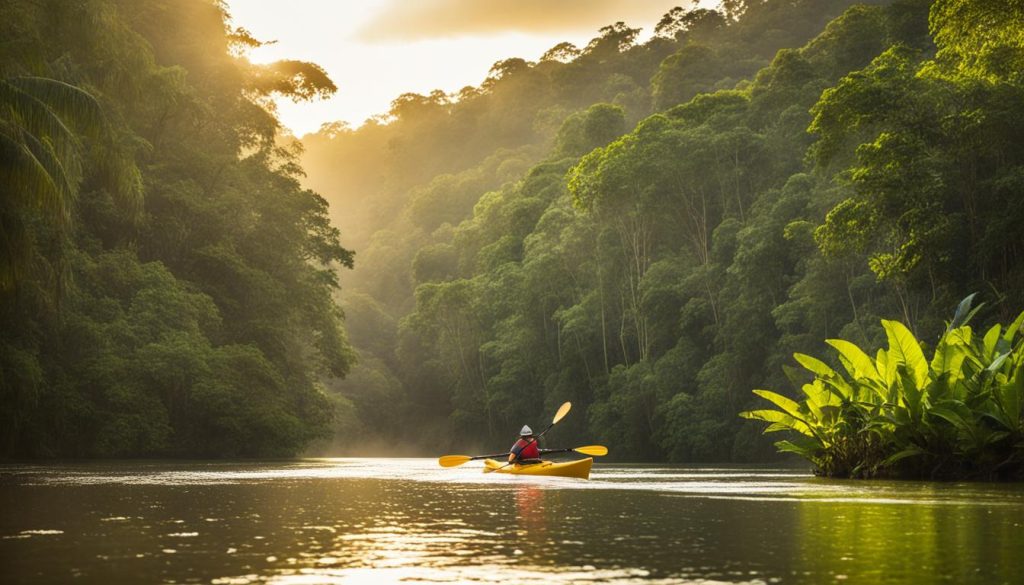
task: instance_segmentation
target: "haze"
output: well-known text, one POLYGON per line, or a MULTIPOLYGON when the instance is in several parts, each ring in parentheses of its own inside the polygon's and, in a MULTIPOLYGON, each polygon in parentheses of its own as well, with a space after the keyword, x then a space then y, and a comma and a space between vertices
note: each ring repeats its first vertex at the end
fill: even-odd
POLYGON ((325 101, 296 103, 286 100, 278 100, 279 114, 284 125, 300 136, 317 130, 322 123, 341 120, 357 127, 368 118, 388 111, 391 100, 405 92, 429 93, 433 88, 452 92, 468 85, 479 85, 495 62, 511 56, 534 60, 557 43, 567 41, 583 47, 601 27, 621 20, 634 27, 643 27, 642 38, 648 37, 658 19, 675 5, 690 3, 677 0, 611 0, 515 1, 433 0, 411 3, 394 0, 366 0, 358 2, 335 2, 327 0, 299 0, 283 3, 254 0, 234 0, 228 3, 234 26, 246 27, 257 39, 277 42, 253 51, 249 58, 260 64, 286 58, 313 61, 324 68, 339 87, 338 94, 325 101))

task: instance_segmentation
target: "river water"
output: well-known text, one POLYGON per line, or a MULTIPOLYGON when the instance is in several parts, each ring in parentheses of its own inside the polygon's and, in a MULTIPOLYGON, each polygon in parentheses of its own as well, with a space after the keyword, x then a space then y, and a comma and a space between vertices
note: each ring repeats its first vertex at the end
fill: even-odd
POLYGON ((989 585, 1024 583, 1024 485, 839 481, 816 478, 799 469, 622 465, 596 463, 590 480, 483 475, 478 461, 447 470, 428 459, 308 459, 271 463, 141 462, 0 466, 0 583, 254 583, 293 584, 334 583, 666 583, 721 584, 975 583, 989 585))

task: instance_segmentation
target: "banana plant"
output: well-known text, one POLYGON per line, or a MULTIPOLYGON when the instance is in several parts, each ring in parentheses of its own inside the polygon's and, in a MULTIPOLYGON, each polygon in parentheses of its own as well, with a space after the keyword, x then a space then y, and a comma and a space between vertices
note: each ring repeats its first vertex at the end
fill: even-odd
POLYGON ((815 357, 794 353, 794 359, 815 378, 800 387, 804 397, 798 401, 769 390, 754 390, 755 394, 771 402, 776 408, 742 412, 741 417, 770 423, 765 432, 789 431, 794 437, 775 443, 780 451, 797 453, 813 463, 818 474, 842 477, 903 476, 999 477, 1024 474, 1024 352, 1021 348, 1024 312, 1010 326, 994 325, 982 335, 976 335, 968 323, 981 306, 971 309, 973 294, 960 303, 952 320, 937 342, 930 360, 925 355, 920 342, 906 326, 896 321, 882 320, 888 347, 876 350, 874 358, 855 344, 838 338, 825 341, 835 350, 840 372, 815 357))

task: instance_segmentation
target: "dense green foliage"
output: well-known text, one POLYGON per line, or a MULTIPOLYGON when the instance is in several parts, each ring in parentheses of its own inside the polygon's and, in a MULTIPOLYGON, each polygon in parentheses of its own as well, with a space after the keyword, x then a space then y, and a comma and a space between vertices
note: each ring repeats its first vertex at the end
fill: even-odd
POLYGON ((898 318, 924 339, 940 333, 947 310, 971 290, 984 290, 989 304, 978 320, 1011 319, 1024 290, 1021 251, 1021 147, 1020 8, 1008 1, 995 11, 979 0, 902 0, 875 5, 770 0, 726 3, 718 10, 672 10, 649 42, 636 44, 636 31, 620 23, 606 28, 586 49, 557 45, 535 64, 516 59, 499 62, 481 88, 397 99, 389 116, 356 129, 331 126, 306 139, 312 184, 352 214, 340 219, 366 263, 345 282, 353 342, 364 358, 352 379, 332 387, 370 427, 401 429, 384 435, 393 441, 425 431, 458 443, 502 443, 521 423, 540 420, 560 402, 570 400, 588 415, 569 418, 558 433, 613 445, 616 457, 689 461, 771 457, 770 446, 735 414, 754 405, 749 388, 783 386, 782 367, 794 352, 817 352, 823 339, 840 336, 871 347, 887 339, 880 318, 898 318), (394 405, 385 416, 374 405, 394 405))
POLYGON ((968 298, 935 346, 932 358, 928 361, 920 343, 904 325, 895 321, 882 321, 888 340, 888 350, 880 349, 874 360, 854 343, 839 339, 827 340, 836 351, 844 372, 837 372, 820 360, 799 353, 794 356, 815 378, 801 387, 806 398, 800 403, 772 391, 754 390, 781 410, 758 410, 741 413, 744 417, 772 423, 765 432, 794 431, 798 436, 775 443, 780 450, 797 453, 814 463, 818 473, 830 476, 970 477, 979 478, 1020 477, 1024 472, 1024 339, 1020 335, 1024 312, 1009 326, 996 325, 980 336, 968 324, 968 298))
POLYGON ((827 474, 862 475, 898 472, 991 475, 1014 470, 1019 429, 1009 397, 1019 380, 1019 353, 998 360, 1006 345, 973 339, 959 323, 944 335, 935 355, 966 357, 926 371, 899 351, 940 336, 948 309, 970 291, 981 290, 988 303, 976 322, 1011 322, 1024 295, 1024 10, 1016 0, 726 0, 716 9, 672 9, 646 42, 624 22, 604 27, 585 48, 559 43, 534 63, 516 57, 498 61, 479 87, 398 96, 389 112, 355 129, 332 123, 302 141, 280 140, 271 98, 314 99, 337 89, 320 67, 295 60, 255 66, 244 55, 260 42, 230 25, 223 2, 202 0, 0 0, 0 240, 0 455, 244 455, 293 453, 331 432, 349 448, 408 441, 435 453, 450 443, 502 445, 521 424, 541 421, 568 399, 577 414, 558 426, 561 439, 608 443, 618 458, 700 461, 771 457, 770 443, 735 414, 757 407, 749 388, 783 387, 789 356, 820 353, 823 338, 849 339, 839 353, 888 344, 871 377, 848 355, 830 366, 799 356, 825 384, 862 388, 836 398, 860 405, 857 423, 812 409, 837 406, 819 391, 801 406, 778 393, 770 397, 829 428, 819 446, 793 442, 827 474), (340 239, 361 257, 359 271, 338 275, 354 259, 340 239), (341 326, 340 298, 358 363, 341 326))
POLYGON ((278 126, 269 101, 274 94, 306 99, 331 93, 336 88, 317 66, 293 60, 257 67, 240 55, 258 42, 243 31, 230 29, 223 5, 202 0, 85 0, 80 2, 3 0, 0 8, 0 232, 0 456, 274 455, 294 453, 329 430, 332 410, 319 382, 321 375, 343 376, 353 361, 333 298, 338 264, 352 266, 352 257, 328 222, 326 200, 300 186, 296 153, 275 143, 278 126))

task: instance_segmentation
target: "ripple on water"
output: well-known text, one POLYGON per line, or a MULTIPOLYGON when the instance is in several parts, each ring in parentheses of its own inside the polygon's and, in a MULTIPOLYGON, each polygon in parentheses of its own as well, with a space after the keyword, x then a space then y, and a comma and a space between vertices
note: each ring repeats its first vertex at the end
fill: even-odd
POLYGON ((10 535, 4 535, 2 539, 27 539, 36 536, 47 536, 60 535, 64 534, 64 530, 48 529, 30 529, 28 530, 23 530, 16 534, 10 535))
MULTIPOLYGON (((974 494, 969 487, 954 485, 952 490, 914 490, 893 482, 850 482, 823 480, 797 470, 721 467, 700 468, 663 466, 649 467, 597 464, 590 481, 562 478, 529 478, 484 474, 472 464, 459 468, 440 469, 434 459, 308 459, 295 462, 262 465, 227 463, 212 463, 167 469, 167 464, 144 466, 127 470, 93 467, 46 468, 35 466, 13 466, 0 469, 0 475, 16 475, 19 482, 37 485, 204 485, 254 483, 300 480, 362 479, 383 480, 397 479, 420 484, 437 483, 460 486, 465 489, 503 492, 514 486, 539 485, 548 490, 640 490, 718 499, 762 499, 769 501, 813 500, 822 502, 902 504, 1007 506, 1024 504, 1024 498, 988 494, 983 489, 974 494)), ((110 517, 104 521, 126 521, 126 517, 110 517)))
POLYGON ((761 579, 726 581, 710 579, 660 578, 652 577, 649 571, 635 568, 621 569, 597 569, 593 565, 573 566, 560 568, 544 567, 496 567, 478 563, 477 566, 443 567, 399 567, 391 568, 369 567, 288 569, 274 575, 251 575, 222 577, 211 581, 216 585, 267 583, 274 585, 306 585, 323 584, 327 585, 361 583, 384 584, 418 582, 439 583, 469 583, 490 584, 527 583, 629 585, 635 584, 654 585, 765 585, 776 580, 765 581, 761 579))
MULTIPOLYGON (((912 552, 927 543, 932 577, 942 562, 988 568, 1007 558, 1000 543, 1016 541, 1024 492, 1003 486, 885 482, 833 481, 786 469, 656 467, 598 464, 590 480, 483 475, 479 467, 439 469, 435 460, 315 460, 268 464, 239 463, 81 466, 20 468, 14 486, 27 489, 49 506, 72 498, 71 512, 83 509, 75 494, 90 498, 92 507, 76 525, 63 516, 36 514, 8 524, 3 539, 39 538, 37 542, 7 541, 6 548, 42 551, 32 574, 53 564, 54 544, 106 555, 113 544, 153 567, 150 581, 194 579, 217 583, 385 583, 409 581, 500 583, 672 583, 764 585, 796 568, 817 571, 797 583, 834 582, 847 575, 853 583, 877 570, 899 571, 912 552), (929 537, 951 525, 961 532, 966 524, 980 536, 967 557, 962 540, 929 537), (808 543, 783 537, 785 523, 808 543), (861 528, 882 521, 876 540, 861 528), (52 538, 59 526, 77 538, 52 538), (831 574, 819 571, 819 559, 828 559, 831 574), (959 541, 955 555, 940 543, 959 541), (806 505, 768 506, 768 502, 798 502, 806 505), (105 484, 103 489, 63 489, 105 484), (738 505, 725 505, 715 500, 736 500, 738 505), (1017 506, 1008 513, 993 506, 1017 506), (193 489, 193 485, 232 486, 193 489), (887 557, 877 550, 897 550, 887 557)), ((106 565, 123 561, 112 555, 106 565)), ((1012 569, 998 575, 1019 576, 1012 569)))

